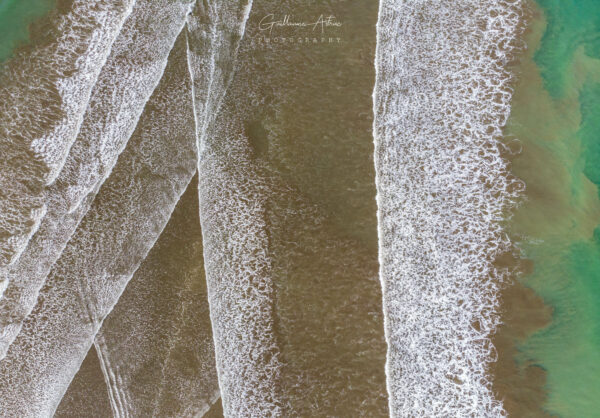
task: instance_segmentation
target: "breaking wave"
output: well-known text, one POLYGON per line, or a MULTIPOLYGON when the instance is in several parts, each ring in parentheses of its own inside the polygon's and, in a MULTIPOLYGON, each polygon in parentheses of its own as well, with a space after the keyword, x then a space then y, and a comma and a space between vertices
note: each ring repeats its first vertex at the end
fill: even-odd
POLYGON ((37 231, 28 244, 27 248, 17 262, 0 272, 6 283, 6 289, 0 301, 0 358, 4 357, 8 348, 20 330, 22 321, 33 309, 39 291, 49 271, 90 206, 101 185, 108 176, 132 134, 144 107, 164 71, 169 53, 177 36, 181 31, 191 7, 190 1, 177 1, 163 0, 150 2, 138 0, 113 46, 109 57, 100 74, 92 92, 88 107, 78 136, 56 181, 48 188, 45 206, 47 210, 37 231))
POLYGON ((163 230, 176 204, 197 170, 193 112, 190 94, 191 85, 185 62, 185 40, 181 36, 171 54, 167 68, 160 84, 149 101, 134 134, 109 178, 103 185, 93 204, 53 268, 39 296, 37 306, 24 322, 22 330, 0 364, 0 410, 10 416, 51 416, 89 350, 103 321, 113 308, 127 284, 163 230))
POLYGON ((502 159, 501 131, 510 112, 511 74, 505 70, 516 48, 522 7, 520 0, 483 1, 463 0, 451 2, 383 0, 380 5, 374 98, 374 134, 380 250, 380 265, 388 356, 386 368, 391 416, 501 416, 505 414, 502 403, 493 396, 487 368, 496 355, 490 339, 499 323, 498 291, 507 273, 494 265, 495 258, 512 248, 502 228, 502 220, 524 186, 509 174, 506 161, 502 159))
POLYGON ((41 219, 46 213, 45 188, 55 180, 61 170, 70 148, 76 138, 93 86, 125 19, 131 11, 133 0, 123 0, 107 2, 91 2, 84 0, 74 0, 66 12, 56 12, 49 17, 46 39, 33 49, 20 52, 5 64, 0 75, 0 144, 2 168, 0 175, 0 187, 2 194, 0 201, 0 266, 8 265, 17 259, 38 227, 41 219))

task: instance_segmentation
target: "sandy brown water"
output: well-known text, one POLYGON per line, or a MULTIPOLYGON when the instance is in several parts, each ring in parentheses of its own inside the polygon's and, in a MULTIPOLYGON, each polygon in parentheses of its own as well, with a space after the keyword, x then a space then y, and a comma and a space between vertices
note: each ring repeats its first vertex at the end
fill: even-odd
POLYGON ((286 401, 284 416, 384 416, 388 414, 384 371, 385 351, 378 275, 374 175, 372 156, 372 89, 374 78, 373 65, 377 3, 355 1, 311 2, 302 8, 291 2, 256 1, 247 26, 245 54, 240 56, 239 79, 232 86, 253 84, 261 105, 253 107, 245 122, 245 130, 254 159, 273 180, 275 190, 266 207, 269 248, 273 263, 275 332, 282 363, 281 390, 286 401), (297 28, 275 28, 270 36, 259 28, 261 20, 272 12, 277 19, 289 14, 290 20, 313 22, 320 16, 334 16, 343 25, 338 28, 326 28, 324 35, 297 28), (245 83, 245 73, 260 80, 245 83))
MULTIPOLYGON (((502 400, 509 416, 530 417, 549 416, 543 408, 547 399, 546 372, 534 359, 523 360, 520 356, 519 345, 536 332, 548 326, 552 318, 552 310, 534 290, 526 286, 523 279, 532 273, 536 266, 523 256, 515 246, 514 252, 498 260, 498 264, 513 271, 501 294, 501 307, 502 323, 493 339, 499 358, 492 368, 494 391, 497 397, 502 400)), ((544 18, 541 11, 533 1, 527 1, 525 7, 523 41, 528 46, 516 58, 510 68, 515 78, 513 84, 514 91, 511 118, 505 130, 505 143, 510 150, 505 157, 510 160, 513 174, 527 180, 525 193, 519 207, 511 215, 516 217, 518 225, 523 225, 523 216, 527 216, 527 201, 545 201, 549 212, 558 211, 559 200, 547 194, 550 189, 541 185, 537 180, 546 182, 551 178, 560 183, 562 176, 558 171, 548 172, 550 157, 547 151, 535 144, 535 138, 546 133, 542 131, 528 131, 527 122, 533 124, 537 118, 544 114, 543 104, 535 102, 536 92, 543 89, 539 71, 533 60, 533 55, 538 47, 545 28, 544 18)), ((512 227, 508 223, 507 228, 514 243, 519 243, 529 231, 512 227)), ((524 221, 530 228, 535 228, 535 220, 524 221)), ((557 127, 547 126, 549 131, 557 127)))
MULTIPOLYGON (((372 156, 372 93, 374 77, 373 63, 378 2, 345 0, 296 2, 255 0, 240 53, 240 65, 224 110, 237 109, 232 103, 244 96, 243 133, 253 162, 269 180, 273 191, 265 205, 269 250, 273 265, 275 334, 283 366, 278 389, 283 395, 285 416, 386 416, 388 412, 384 370, 386 348, 383 333, 380 284, 378 278, 376 214, 374 175, 372 156), (268 36, 258 26, 269 13, 280 19, 289 14, 294 21, 314 22, 320 15, 335 17, 342 25, 318 35, 306 28, 275 28, 268 36)), ((494 338, 499 360, 490 371, 494 376, 494 389, 511 416, 536 416, 544 399, 544 372, 535 364, 516 364, 517 344, 548 322, 549 312, 538 297, 518 282, 517 275, 531 267, 513 258, 497 260, 498 265, 515 269, 515 281, 502 293, 503 325, 494 338)), ((102 387, 101 370, 92 348, 59 409, 57 416, 75 416, 93 403, 84 401, 94 394, 94 412, 103 417, 109 401, 96 390, 102 387)), ((172 235, 186 237, 154 260, 167 270, 172 267, 176 245, 201 245, 199 225, 192 227, 181 220, 170 227, 172 235)), ((519 84, 538 82, 531 76, 528 55, 518 62, 519 84)), ((181 368, 199 366, 194 353, 182 348, 175 357, 181 368)), ((188 195, 186 217, 197 216, 197 202, 192 202, 188 195)), ((206 416, 222 416, 222 405, 217 400, 206 416)), ((539 153, 526 147, 520 159, 535 158, 539 153)), ((37 31, 49 31, 41 22, 37 31)), ((153 376, 156 370, 148 370, 143 376, 153 376)), ((197 259, 199 251, 196 247, 191 256, 197 259)), ((197 281, 205 280, 201 274, 197 274, 197 281)))
POLYGON ((94 347, 92 347, 81 366, 79 371, 71 383, 69 388, 58 407, 55 413, 55 417, 69 417, 84 416, 92 418, 106 418, 112 416, 112 411, 103 372, 98 359, 98 355, 94 347))
POLYGON ((377 260, 374 173, 372 161, 372 98, 376 5, 359 2, 312 2, 302 9, 294 2, 256 1, 252 9, 240 47, 237 70, 200 160, 201 219, 205 235, 209 296, 216 309, 211 311, 217 342, 217 365, 225 370, 226 382, 221 384, 225 413, 235 414, 239 408, 247 408, 260 416, 279 409, 284 416, 386 416, 387 408, 384 368, 385 354, 377 260), (329 36, 312 36, 312 29, 275 28, 269 37, 258 25, 268 15, 282 20, 286 15, 295 21, 316 21, 320 15, 337 15, 343 26, 330 36, 341 40, 329 43, 329 36), (239 378, 246 374, 254 382, 251 387, 239 378), (239 323, 247 324, 239 331, 227 324, 239 323))
POLYGON ((198 218, 197 183, 195 178, 179 202, 171 219, 155 246, 138 270, 114 309, 106 319, 90 351, 57 410, 57 416, 66 417, 86 416, 105 417, 112 415, 109 399, 109 390, 115 407, 123 408, 119 403, 128 404, 124 409, 135 416, 191 416, 199 411, 204 412, 218 397, 218 390, 202 256, 201 232, 198 218), (104 365, 98 361, 99 351, 104 365), (105 379, 111 384, 108 388, 105 379))

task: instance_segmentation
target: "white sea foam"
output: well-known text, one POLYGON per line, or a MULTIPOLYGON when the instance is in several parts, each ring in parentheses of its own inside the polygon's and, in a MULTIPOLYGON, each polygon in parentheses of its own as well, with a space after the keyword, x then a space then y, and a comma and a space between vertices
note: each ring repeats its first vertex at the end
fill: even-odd
POLYGON ((239 42, 244 35, 246 22, 249 16, 252 5, 252 0, 237 0, 226 6, 216 1, 198 2, 194 11, 190 16, 187 23, 188 33, 188 61, 191 74, 196 76, 194 80, 194 96, 197 120, 198 144, 201 153, 210 127, 216 117, 234 73, 233 69, 239 46, 239 42))
POLYGON ((95 340, 96 350, 99 354, 108 386, 114 415, 120 417, 194 417, 203 415, 219 396, 217 377, 205 279, 203 272, 201 234, 198 215, 197 182, 193 181, 179 202, 165 230, 126 288, 118 303, 104 322, 95 340))
POLYGON ((69 55, 76 57, 75 64, 76 70, 57 78, 56 87, 62 101, 61 105, 64 115, 60 123, 55 125, 53 130, 33 139, 30 146, 34 154, 44 161, 49 168, 46 181, 50 183, 55 180, 63 165, 71 145, 75 139, 87 107, 92 89, 109 54, 112 46, 127 16, 131 13, 135 0, 120 0, 116 2, 94 2, 75 0, 72 6, 72 11, 58 24, 58 31, 61 35, 58 42, 61 47, 57 55, 69 55))
POLYGON ((182 39, 175 45, 161 83, 150 99, 135 131, 109 178, 103 185, 93 204, 52 270, 40 294, 37 306, 25 321, 21 332, 0 364, 0 411, 7 416, 33 417, 51 416, 86 355, 103 321, 112 309, 132 276, 164 228, 177 202, 189 183, 197 168, 193 112, 190 94, 191 85, 185 61, 185 43, 182 39))
MULTIPOLYGON (((277 380, 280 374, 279 351, 275 341, 274 330, 272 267, 268 252, 268 238, 265 220, 265 203, 269 194, 269 185, 250 159, 238 126, 233 123, 225 128, 213 131, 210 135, 217 135, 227 146, 227 151, 211 146, 209 135, 199 166, 200 213, 205 248, 204 253, 218 372, 224 412, 228 416, 281 416, 281 402, 277 393, 277 380)), ((217 118, 218 124, 225 122, 224 118, 217 118)))
MULTIPOLYGON (((235 58, 250 10, 250 1, 238 1, 225 6, 217 2, 198 3, 198 8, 190 18, 188 29, 188 64, 193 81, 199 149, 199 189, 200 211, 204 245, 204 255, 218 374, 224 412, 226 416, 276 416, 281 414, 281 403, 276 392, 280 366, 274 334, 272 305, 273 295, 270 260, 267 253, 268 239, 264 215, 269 186, 250 158, 240 116, 234 104, 218 112, 233 75, 235 58)), ((232 97, 229 104, 236 103, 232 97)))
POLYGON ((100 1, 74 0, 66 14, 56 15, 52 21, 52 34, 56 34, 56 38, 50 42, 43 43, 29 51, 22 52, 8 62, 0 76, 0 145, 2 168, 0 175, 0 187, 2 194, 0 201, 0 266, 8 265, 18 258, 46 212, 45 187, 57 177, 79 129, 94 84, 126 17, 130 13, 134 0, 100 1))
POLYGON ((523 186, 508 174, 507 164, 500 155, 501 129, 509 116, 511 92, 506 66, 517 45, 516 41, 522 6, 520 0, 499 0, 417 1, 383 0, 380 5, 376 62, 377 75, 374 93, 374 128, 381 271, 388 357, 386 367, 391 416, 501 416, 505 414, 501 401, 494 398, 487 369, 496 356, 490 339, 498 325, 498 291, 506 275, 492 264, 497 256, 511 248, 501 225, 503 216, 512 205, 523 186))
POLYGON ((111 53, 94 87, 80 132, 55 183, 49 187, 45 203, 47 212, 37 232, 30 241, 25 252, 17 262, 0 270, 0 275, 8 286, 5 296, 0 299, 0 358, 4 357, 8 348, 18 333, 23 320, 31 312, 46 276, 89 207, 100 186, 108 176, 134 130, 145 104, 158 83, 164 71, 169 53, 193 5, 187 0, 176 1, 168 0, 154 1, 138 0, 112 48, 111 53))

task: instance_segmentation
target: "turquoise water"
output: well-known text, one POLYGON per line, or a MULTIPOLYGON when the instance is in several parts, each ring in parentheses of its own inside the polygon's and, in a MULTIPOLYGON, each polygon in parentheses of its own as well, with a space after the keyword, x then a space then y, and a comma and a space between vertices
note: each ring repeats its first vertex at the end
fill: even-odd
POLYGON ((600 415, 600 199, 598 194, 600 182, 600 2, 596 0, 538 0, 546 25, 539 25, 542 36, 536 46, 530 71, 537 73, 525 75, 530 79, 513 111, 508 127, 523 141, 525 155, 515 165, 515 171, 528 185, 528 201, 517 213, 513 226, 516 235, 521 237, 520 245, 526 257, 534 261, 534 273, 522 279, 524 283, 534 289, 553 310, 551 325, 533 335, 521 345, 521 360, 533 361, 545 369, 547 374, 546 390, 548 397, 544 407, 550 414, 565 417, 591 417, 600 415))
POLYGON ((28 40, 29 33, 28 27, 31 22, 47 13, 54 5, 54 0, 0 0, 0 61, 7 59, 12 53, 17 46, 28 40))

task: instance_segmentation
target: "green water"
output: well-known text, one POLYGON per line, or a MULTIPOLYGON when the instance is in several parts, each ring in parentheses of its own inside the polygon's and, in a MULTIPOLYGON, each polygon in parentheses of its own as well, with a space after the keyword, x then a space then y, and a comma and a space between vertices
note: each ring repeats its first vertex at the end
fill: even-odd
POLYGON ((27 41, 29 35, 28 27, 31 22, 47 13, 54 5, 54 0, 0 0, 0 61, 6 60, 17 46, 27 41))
POLYGON ((534 22, 528 41, 534 53, 524 60, 521 80, 515 95, 515 103, 508 130, 522 141, 525 152, 515 161, 514 170, 528 185, 528 200, 518 212, 513 223, 513 231, 526 257, 534 261, 534 271, 522 281, 534 289, 553 310, 551 325, 533 335, 520 346, 520 361, 533 361, 545 369, 547 373, 545 410, 550 414, 565 417, 591 417, 600 415, 600 201, 598 193, 600 182, 600 2, 596 0, 537 0, 541 14, 534 22))

